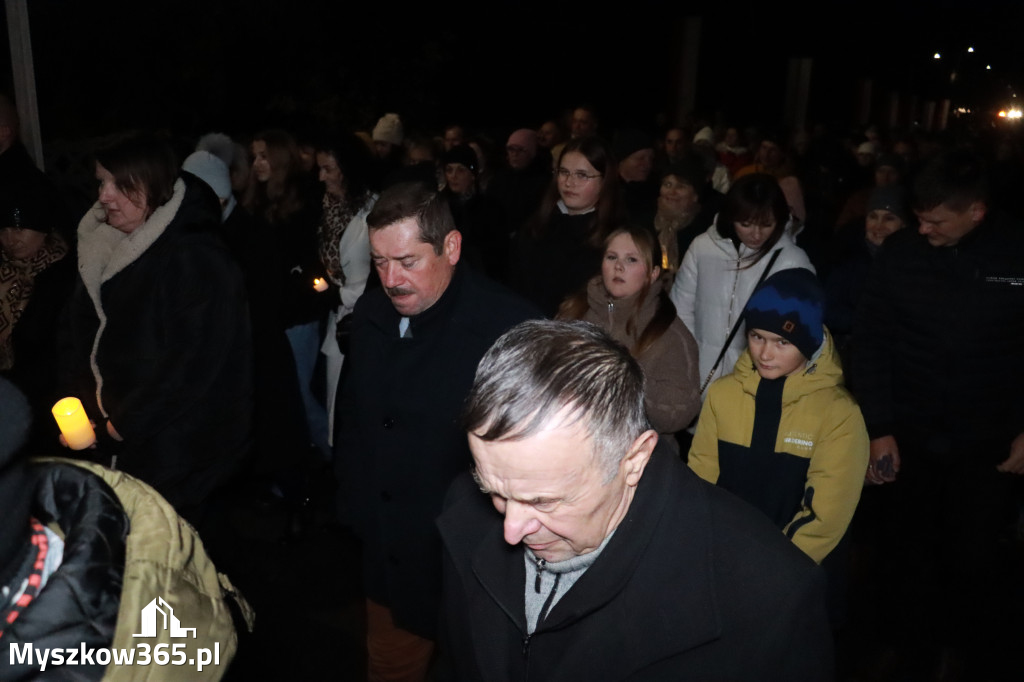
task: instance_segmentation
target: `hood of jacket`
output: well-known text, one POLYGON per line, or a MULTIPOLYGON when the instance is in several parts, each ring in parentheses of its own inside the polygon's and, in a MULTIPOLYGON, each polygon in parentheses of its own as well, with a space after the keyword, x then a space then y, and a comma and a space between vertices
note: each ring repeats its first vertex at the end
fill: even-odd
POLYGON ((661 280, 655 280, 641 303, 639 294, 624 299, 612 299, 603 283, 602 275, 597 275, 588 282, 587 291, 588 305, 593 314, 605 324, 607 329, 616 340, 632 346, 655 315, 662 286, 661 280), (627 322, 636 314, 633 328, 627 333, 627 322))
MULTIPOLYGON (((830 332, 825 327, 823 342, 803 370, 787 378, 783 392, 782 403, 786 405, 814 392, 844 385, 843 373, 840 359, 830 332)), ((740 382, 744 391, 752 396, 756 395, 761 378, 755 368, 748 347, 736 363, 733 374, 740 382)))
MULTIPOLYGON (((755 251, 741 242, 738 250, 731 239, 722 236, 718 229, 718 224, 721 214, 717 214, 711 226, 706 231, 712 242, 731 259, 741 259, 746 261, 755 255, 755 251)), ((797 247, 793 234, 797 224, 790 218, 787 222, 778 241, 769 251, 774 251, 784 246, 784 242, 788 242, 790 246, 797 247)), ((770 253, 766 253, 764 257, 769 257, 770 253)))

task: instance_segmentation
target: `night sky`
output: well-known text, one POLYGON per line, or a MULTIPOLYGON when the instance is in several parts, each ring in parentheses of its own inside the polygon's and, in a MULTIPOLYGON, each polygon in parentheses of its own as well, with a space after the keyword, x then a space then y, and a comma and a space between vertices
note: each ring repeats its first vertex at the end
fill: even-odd
MULTIPOLYGON (((251 0, 108 1, 29 0, 42 132, 49 139, 89 137, 131 127, 164 127, 187 135, 220 128, 241 135, 272 125, 298 127, 322 124, 369 128, 384 111, 399 111, 408 129, 433 132, 452 120, 495 131, 538 124, 583 100, 595 103, 610 128, 628 124, 651 128, 678 115, 674 109, 683 20, 696 12, 694 3, 619 2, 617 11, 603 14, 590 2, 434 2, 402 10, 398 4, 251 0)), ((697 89, 697 112, 706 117, 741 124, 777 121, 782 113, 788 59, 813 57, 809 121, 854 121, 861 78, 872 78, 878 103, 890 89, 979 108, 1005 99, 1021 75, 1020 29, 1024 24, 1024 3, 963 2, 794 2, 781 12, 781 3, 704 3, 697 89), (938 63, 930 56, 937 50, 946 56, 938 63)), ((5 89, 11 90, 9 70, 5 68, 5 89)), ((9 56, 4 23, 4 54, 9 56)))

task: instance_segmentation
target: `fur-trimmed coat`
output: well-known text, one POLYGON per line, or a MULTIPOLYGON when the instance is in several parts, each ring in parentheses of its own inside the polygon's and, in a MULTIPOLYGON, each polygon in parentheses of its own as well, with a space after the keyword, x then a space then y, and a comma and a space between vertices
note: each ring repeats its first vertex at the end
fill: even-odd
POLYGON ((101 435, 108 419, 125 441, 102 445, 117 455, 117 467, 151 484, 185 516, 234 470, 249 447, 252 406, 251 336, 244 285, 240 272, 217 235, 220 213, 216 199, 204 184, 189 174, 181 175, 168 202, 156 208, 145 223, 128 235, 106 224, 98 203, 84 216, 79 226, 79 280, 70 308, 69 337, 64 359, 71 394, 81 398, 101 435))

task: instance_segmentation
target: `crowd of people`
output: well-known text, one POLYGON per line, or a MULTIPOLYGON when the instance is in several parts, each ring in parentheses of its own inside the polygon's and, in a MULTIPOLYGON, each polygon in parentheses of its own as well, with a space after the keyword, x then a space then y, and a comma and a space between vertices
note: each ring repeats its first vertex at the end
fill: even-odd
POLYGON ((827 679, 856 670, 857 679, 1020 679, 1020 518, 1024 457, 1024 402, 1018 358, 1024 331, 1024 208, 1010 188, 1020 163, 983 137, 880 134, 872 127, 841 138, 694 122, 660 131, 606 128, 592 105, 497 138, 455 124, 433 134, 406 134, 400 114, 386 113, 367 131, 268 129, 242 139, 215 132, 187 142, 145 131, 117 135, 93 153, 97 201, 83 216, 71 216, 49 178, 36 169, 19 140, 15 108, 3 99, 0 108, 0 417, 9 444, 0 450, 1 504, 17 512, 0 537, 0 641, 44 641, 56 598, 25 599, 62 584, 61 559, 51 555, 40 584, 33 546, 70 546, 41 528, 62 522, 47 487, 82 478, 74 493, 127 526, 104 531, 133 539, 127 500, 95 501, 112 469, 148 486, 205 541, 214 562, 221 551, 209 529, 223 510, 224 490, 248 480, 285 503, 306 498, 313 476, 335 475, 334 517, 360 539, 370 680, 573 678, 572 670, 610 679, 827 679), (65 395, 81 399, 97 443, 74 451, 48 414, 65 395), (854 666, 843 644, 856 597, 872 602, 877 638, 854 666), (89 468, 27 462, 41 455, 93 461, 89 468), (692 589, 679 587, 683 569, 705 572, 692 589), (693 621, 680 621, 676 609, 695 609, 693 621))

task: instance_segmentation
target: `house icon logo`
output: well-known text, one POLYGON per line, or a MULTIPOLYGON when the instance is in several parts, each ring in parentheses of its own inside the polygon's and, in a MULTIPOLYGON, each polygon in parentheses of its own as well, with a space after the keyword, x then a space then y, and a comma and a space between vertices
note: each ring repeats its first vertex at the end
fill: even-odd
POLYGON ((196 638, 196 628, 182 628, 178 618, 174 616, 172 607, 161 597, 156 597, 141 610, 142 632, 131 636, 149 638, 156 637, 158 628, 169 632, 170 637, 175 638, 186 637, 191 633, 192 638, 196 638))

